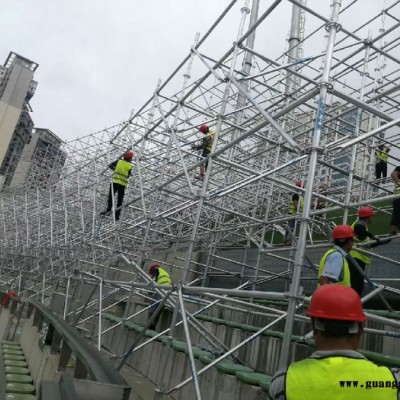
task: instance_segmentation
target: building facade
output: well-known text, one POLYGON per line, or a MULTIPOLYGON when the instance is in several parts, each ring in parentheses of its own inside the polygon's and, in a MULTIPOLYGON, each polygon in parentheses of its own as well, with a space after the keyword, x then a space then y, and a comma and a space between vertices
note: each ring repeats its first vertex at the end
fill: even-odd
POLYGON ((4 185, 10 185, 18 163, 25 145, 30 141, 34 125, 29 113, 31 111, 29 103, 35 92, 37 84, 33 79, 38 64, 27 59, 11 51, 4 65, 0 67, 0 191, 4 185))
POLYGON ((58 181, 67 156, 66 152, 62 148, 63 141, 48 129, 35 128, 29 143, 25 145, 18 163, 13 175, 10 187, 18 187, 23 186, 30 189, 35 188, 45 189, 49 188, 58 181))

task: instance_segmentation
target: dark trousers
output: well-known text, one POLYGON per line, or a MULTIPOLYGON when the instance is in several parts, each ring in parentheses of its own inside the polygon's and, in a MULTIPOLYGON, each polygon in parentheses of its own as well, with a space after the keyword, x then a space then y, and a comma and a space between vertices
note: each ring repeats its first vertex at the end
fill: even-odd
MULTIPOLYGON (((209 156, 210 152, 210 151, 204 149, 201 155, 203 158, 207 158, 209 156)), ((208 159, 204 165, 205 172, 207 169, 209 160, 208 159)))
POLYGON ((386 178, 387 176, 387 163, 382 161, 377 163, 376 164, 375 169, 376 175, 376 179, 380 179, 381 177, 386 178))
MULTIPOLYGON (((112 191, 113 189, 114 197, 114 202, 116 202, 116 204, 117 208, 121 206, 122 205, 126 186, 121 185, 117 183, 112 183, 110 186, 108 201, 107 210, 109 213, 112 209, 112 191)), ((115 216, 117 221, 119 219, 120 213, 121 210, 117 210, 115 216)))
MULTIPOLYGON (((349 264, 350 276, 351 282, 351 286, 359 295, 361 297, 363 291, 364 285, 364 278, 358 270, 350 263, 349 264)), ((359 259, 355 258, 355 260, 364 272, 367 264, 359 259)))
POLYGON ((393 200, 393 207, 391 220, 390 225, 395 226, 398 228, 400 228, 400 198, 393 200))
MULTIPOLYGON (((292 218, 287 221, 289 229, 290 229, 294 236, 295 233, 294 231, 295 229, 296 223, 296 219, 294 218, 292 218)), ((290 237, 288 232, 286 232, 285 235, 285 241, 291 241, 291 237, 290 237)))
MULTIPOLYGON (((148 314, 148 319, 150 319, 157 309, 159 305, 159 303, 154 303, 150 308, 148 314)), ((157 323, 161 315, 162 311, 162 309, 149 327, 149 329, 154 330, 155 330, 157 323)), ((157 293, 154 293, 152 296, 155 302, 162 299, 162 296, 157 293)))

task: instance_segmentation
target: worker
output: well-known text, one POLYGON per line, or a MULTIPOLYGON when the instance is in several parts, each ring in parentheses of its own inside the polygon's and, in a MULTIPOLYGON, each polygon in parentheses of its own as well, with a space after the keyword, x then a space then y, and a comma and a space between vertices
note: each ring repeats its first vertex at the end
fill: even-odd
POLYGON ((4 295, 1 301, 0 305, 1 310, 3 307, 7 308, 9 304, 11 299, 18 299, 18 293, 12 290, 8 290, 4 295))
MULTIPOLYGON (((387 238, 383 239, 382 240, 369 231, 368 227, 371 223, 374 212, 371 207, 361 207, 358 211, 358 219, 354 222, 352 226, 355 235, 353 247, 350 253, 362 270, 365 271, 365 267, 371 263, 371 258, 357 250, 357 244, 363 242, 368 242, 374 239, 375 243, 370 244, 369 248, 373 248, 383 244, 387 243, 391 240, 387 238)), ((357 268, 356 268, 351 264, 349 265, 350 271, 351 286, 359 295, 361 297, 364 285, 364 277, 357 268)))
MULTIPOLYGON (((396 198, 398 199, 394 199, 392 205, 393 205, 391 221, 390 223, 391 227, 391 233, 392 235, 396 235, 399 231, 400 227, 400 198, 396 198)), ((391 176, 392 179, 394 183, 394 187, 393 194, 396 195, 400 195, 400 166, 398 166, 392 171, 391 176)))
MULTIPOLYGON (((149 274, 154 281, 158 285, 171 285, 171 278, 169 273, 164 269, 160 267, 158 263, 152 263, 149 268, 149 274)), ((155 292, 153 295, 154 300, 158 302, 152 305, 150 309, 148 318, 150 319, 155 312, 159 305, 158 301, 162 299, 161 295, 159 293, 155 292)), ((161 314, 161 310, 148 328, 154 330, 161 314)))
MULTIPOLYGON (((322 209, 326 208, 326 203, 325 199, 317 198, 315 209, 322 209)), ((319 193, 324 196, 327 196, 327 190, 328 186, 325 184, 320 184, 318 190, 319 188, 319 193)))
POLYGON ((363 324, 366 319, 359 296, 352 288, 335 285, 326 285, 317 289, 312 297, 310 305, 306 313, 311 319, 316 348, 309 358, 293 363, 287 367, 280 370, 273 376, 269 389, 268 400, 320 400, 352 400, 356 399, 371 400, 398 400, 399 370, 378 365, 366 359, 357 349, 363 333, 363 324))
MULTIPOLYGON (((201 157, 207 158, 211 152, 212 147, 214 138, 214 132, 210 130, 207 125, 203 124, 198 129, 204 136, 201 141, 201 145, 192 145, 192 149, 198 150, 202 150, 201 157)), ((205 172, 207 169, 208 163, 208 159, 205 163, 200 165, 200 174, 194 177, 197 179, 204 180, 205 172)))
POLYGON ((380 144, 375 150, 375 158, 376 162, 375 167, 376 179, 380 179, 381 177, 386 178, 387 176, 387 167, 388 155, 390 151, 390 149, 386 147, 385 146, 384 144, 380 144))
POLYGON ((113 195, 117 194, 117 210, 115 214, 115 219, 118 221, 120 217, 120 207, 122 206, 126 188, 128 184, 128 178, 131 176, 132 166, 131 162, 134 155, 133 151, 129 149, 124 155, 122 160, 117 160, 110 164, 109 163, 109 168, 114 171, 112 179, 112 183, 110 186, 107 209, 99 214, 104 215, 109 213, 112 209, 113 203, 113 195))
MULTIPOLYGON (((290 198, 290 202, 288 212, 288 214, 294 216, 288 220, 288 225, 290 230, 293 235, 295 231, 296 221, 294 217, 297 213, 301 213, 303 209, 304 205, 304 200, 302 196, 298 193, 292 193, 290 198)), ((289 232, 286 232, 284 246, 292 246, 292 241, 289 232)), ((295 186, 302 188, 304 183, 300 180, 295 182, 295 186)))
POLYGON ((332 233, 334 245, 332 249, 328 250, 321 259, 319 267, 318 278, 318 285, 335 284, 351 287, 349 266, 349 262, 346 257, 352 249, 353 243, 354 232, 351 226, 347 225, 339 225, 334 228, 332 233))
POLYGON ((162 268, 157 263, 153 263, 149 268, 149 274, 156 283, 156 284, 161 285, 171 285, 171 280, 170 276, 168 272, 162 268))

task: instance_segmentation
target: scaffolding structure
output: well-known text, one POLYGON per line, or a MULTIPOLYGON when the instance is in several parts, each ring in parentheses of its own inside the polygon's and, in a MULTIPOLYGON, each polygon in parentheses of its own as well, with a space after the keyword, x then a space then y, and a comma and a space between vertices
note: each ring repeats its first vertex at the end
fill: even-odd
MULTIPOLYGON (((316 267, 310 256, 311 249, 327 247, 333 225, 351 222, 359 206, 370 205, 390 219, 390 201, 394 199, 390 177, 376 180, 374 148, 382 142, 390 146, 389 171, 398 164, 399 136, 400 20, 400 0, 386 0, 375 14, 355 22, 354 16, 363 15, 364 2, 355 0, 332 0, 330 5, 326 2, 286 0, 250 1, 232 0, 204 36, 197 35, 187 56, 164 82, 160 81, 150 99, 122 123, 61 145, 68 156, 59 183, 46 189, 27 183, 25 189, 3 191, 0 196, 0 279, 3 287, 14 286, 27 296, 36 296, 48 305, 55 299, 55 293, 63 292, 62 316, 79 326, 92 319, 98 330, 88 333, 101 349, 102 312, 110 307, 106 300, 115 296, 129 303, 134 295, 149 299, 148 289, 155 289, 175 312, 170 331, 172 337, 175 324, 183 323, 187 340, 190 345, 190 326, 202 330, 187 307, 196 296, 203 301, 201 308, 228 307, 268 314, 272 321, 260 328, 258 335, 285 320, 280 366, 286 365, 290 358, 290 339, 295 319, 304 320, 297 310, 307 299, 303 291, 304 278, 316 287, 316 267), (134 149, 133 169, 119 221, 113 216, 99 216, 106 204, 111 175, 108 165, 130 149, 134 149), (304 209, 296 218, 299 231, 289 249, 279 245, 288 229, 288 204, 292 192, 298 192, 304 197, 304 209), (176 286, 165 288, 154 286, 145 272, 149 263, 158 262, 171 272, 176 286), (215 133, 211 155, 205 160, 191 147, 199 141, 198 126, 206 123, 215 133), (240 275, 241 282, 235 289, 209 288, 210 277, 219 276, 228 279, 240 275), (268 308, 252 302, 256 299, 287 300, 287 311, 268 308), (79 301, 80 284, 93 286, 92 295, 85 305, 79 301), (284 14, 287 18, 284 35, 280 36, 273 21, 284 14), (265 290, 263 284, 284 280, 284 291, 265 290), (195 180, 199 167, 208 161, 204 180, 195 180), (215 43, 227 37, 229 45, 216 49, 215 43), (278 271, 272 267, 274 259, 286 265, 278 271), (294 185, 298 179, 305 183, 301 189, 294 185), (232 19, 238 20, 236 31, 232 29, 232 19), (250 249, 255 255, 253 262, 248 259, 250 249), (270 265, 262 257, 269 254, 270 265)), ((194 367, 192 377, 173 388, 162 382, 160 396, 171 394, 189 382, 194 382, 197 399, 201 398, 197 371, 194 367)), ((203 330, 205 336, 228 357, 236 352, 238 348, 229 349, 203 330)), ((371 284, 371 294, 400 293, 396 288, 371 284)), ((126 306, 125 320, 135 319, 126 306)), ((394 265, 399 265, 398 260, 385 258, 394 265)), ((394 321, 385 320, 388 325, 398 327, 394 321)))

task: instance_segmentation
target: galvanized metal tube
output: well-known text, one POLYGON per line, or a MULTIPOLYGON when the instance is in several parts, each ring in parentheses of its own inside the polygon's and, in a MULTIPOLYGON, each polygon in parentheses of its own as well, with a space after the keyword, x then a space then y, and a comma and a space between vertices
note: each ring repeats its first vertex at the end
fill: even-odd
MULTIPOLYGON (((253 334, 245 340, 234 347, 226 353, 212 361, 212 362, 197 372, 198 376, 199 376, 235 352, 248 343, 252 341, 278 322, 286 317, 286 312, 280 316, 274 321, 262 328, 260 330, 253 334)), ((167 391, 167 394, 171 394, 177 390, 181 388, 190 382, 191 382, 192 378, 189 378, 172 388, 167 391)))
POLYGON ((288 364, 290 355, 290 339, 292 334, 294 317, 298 298, 301 293, 300 283, 302 267, 304 260, 305 249, 307 237, 308 222, 312 200, 312 187, 314 180, 323 121, 324 117, 326 99, 328 92, 329 79, 331 68, 335 38, 338 27, 338 18, 341 4, 341 0, 332 0, 332 11, 329 23, 327 27, 329 33, 326 54, 319 98, 319 107, 313 137, 313 141, 311 153, 309 159, 309 171, 305 191, 303 211, 297 250, 295 255, 295 259, 292 282, 290 289, 290 295, 286 321, 279 365, 281 369, 288 364))
POLYGON ((188 352, 190 363, 193 381, 195 389, 196 397, 197 400, 201 400, 201 396, 196 367, 195 361, 194 359, 191 340, 190 335, 185 308, 182 295, 182 288, 178 286, 178 295, 184 330, 187 343, 188 347, 188 352))

